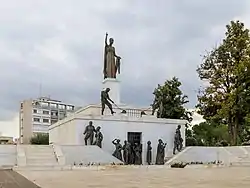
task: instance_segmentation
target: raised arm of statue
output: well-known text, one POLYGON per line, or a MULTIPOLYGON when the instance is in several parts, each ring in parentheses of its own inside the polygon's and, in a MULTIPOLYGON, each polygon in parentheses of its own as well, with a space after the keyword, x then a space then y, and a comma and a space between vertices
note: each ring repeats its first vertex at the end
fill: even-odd
POLYGON ((116 141, 118 139, 114 139, 112 142, 115 146, 117 144, 116 141))
POLYGON ((107 41, 108 35, 107 31, 106 33, 105 40, 105 46, 107 46, 108 45, 107 41))
POLYGON ((104 64, 103 68, 104 80, 107 76, 107 70, 106 72, 107 64, 107 56, 106 58, 107 53, 106 48, 107 50, 108 42, 107 44, 108 33, 106 33, 105 40, 104 55, 104 64))

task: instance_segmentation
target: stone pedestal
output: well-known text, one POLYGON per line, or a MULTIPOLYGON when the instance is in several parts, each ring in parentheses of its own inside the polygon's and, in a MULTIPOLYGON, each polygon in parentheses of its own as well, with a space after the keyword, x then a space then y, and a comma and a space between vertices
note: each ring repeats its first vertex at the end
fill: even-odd
POLYGON ((120 103, 120 81, 116 80, 118 79, 110 78, 106 78, 103 82, 103 89, 110 88, 109 96, 115 103, 115 104, 119 105, 120 103))

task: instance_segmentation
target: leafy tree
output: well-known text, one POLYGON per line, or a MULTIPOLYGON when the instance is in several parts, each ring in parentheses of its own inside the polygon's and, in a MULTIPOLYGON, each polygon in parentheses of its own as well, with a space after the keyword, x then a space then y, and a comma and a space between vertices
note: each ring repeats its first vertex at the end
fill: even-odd
POLYGON ((184 105, 189 102, 187 96, 183 94, 180 88, 181 84, 181 82, 175 77, 171 78, 173 79, 168 80, 163 84, 165 85, 159 85, 155 89, 153 93, 155 97, 153 103, 151 105, 153 109, 153 115, 156 109, 157 111, 157 117, 159 118, 180 119, 185 119, 189 121, 193 120, 192 119, 191 116, 192 114, 185 109, 184 105))
POLYGON ((228 140, 229 138, 227 130, 227 126, 224 124, 219 124, 212 122, 211 122, 205 121, 207 122, 202 122, 199 124, 193 126, 191 130, 190 128, 187 132, 186 130, 186 140, 187 146, 227 146, 228 144, 228 140))
POLYGON ((242 141, 241 135, 246 126, 246 117, 249 112, 249 108, 250 68, 250 43, 249 30, 244 28, 244 24, 238 21, 233 21, 228 25, 226 26, 227 30, 225 34, 225 38, 219 46, 207 54, 204 58, 204 60, 197 70, 200 79, 206 82, 207 87, 198 94, 198 104, 199 112, 206 120, 214 122, 218 124, 227 124, 229 137, 231 145, 235 145, 242 141))
POLYGON ((198 125, 195 125, 193 128, 193 134, 197 141, 200 145, 209 146, 215 146, 222 142, 226 142, 228 141, 228 137, 227 126, 223 124, 217 124, 213 122, 203 122, 198 125))
POLYGON ((39 133, 35 135, 30 139, 30 143, 34 145, 49 145, 49 134, 43 133, 39 133))

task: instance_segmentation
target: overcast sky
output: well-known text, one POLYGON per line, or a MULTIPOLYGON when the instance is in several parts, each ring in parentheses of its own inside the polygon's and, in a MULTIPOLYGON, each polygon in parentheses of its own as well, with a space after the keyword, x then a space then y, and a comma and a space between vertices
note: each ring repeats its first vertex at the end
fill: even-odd
POLYGON ((225 26, 230 20, 239 19, 249 25, 250 17, 250 2, 246 0, 158 0, 154 1, 150 0, 50 0, 35 1, 31 0, 0 0, 0 83, 1 87, 0 96, 0 131, 4 134, 17 136, 18 132, 18 118, 19 100, 36 97, 40 94, 39 85, 42 85, 41 95, 49 95, 53 98, 81 106, 90 103, 98 103, 102 78, 104 37, 106 30, 115 40, 116 53, 122 57, 121 77, 120 75, 122 101, 127 104, 146 106, 152 102, 153 98, 152 92, 157 85, 174 76, 178 76, 183 84, 182 88, 184 93, 188 95, 190 102, 187 108, 193 108, 196 102, 196 92, 199 87, 200 83, 195 70, 201 61, 201 55, 221 41, 225 31, 225 26))

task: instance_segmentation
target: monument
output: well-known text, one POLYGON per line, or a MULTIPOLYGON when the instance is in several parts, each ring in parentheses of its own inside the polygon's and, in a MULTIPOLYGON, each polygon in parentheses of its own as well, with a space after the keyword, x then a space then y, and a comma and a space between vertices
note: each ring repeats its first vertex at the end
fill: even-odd
MULTIPOLYGON (((185 146, 185 124, 188 123, 184 120, 178 120, 157 118, 155 115, 152 115, 152 110, 149 106, 143 108, 125 104, 120 101, 120 87, 121 83, 119 79, 119 75, 121 73, 121 57, 117 55, 114 45, 114 39, 110 38, 108 44, 108 35, 106 32, 104 52, 103 77, 102 88, 100 88, 100 98, 96 98, 96 104, 87 106, 80 109, 70 116, 63 119, 54 124, 49 127, 49 138, 51 144, 64 145, 78 145, 78 146, 91 144, 99 146, 103 150, 111 155, 113 154, 126 164, 155 164, 157 159, 157 164, 164 164, 164 157, 168 157, 173 156, 173 151, 174 145, 179 151, 180 146, 176 146, 177 141, 175 138, 176 129, 179 124, 178 134, 181 133, 183 139, 181 148, 185 146), (157 147, 159 139, 167 143, 167 146, 162 143, 157 147), (99 125, 96 129, 94 125, 99 125), (124 142, 124 146, 120 145, 124 142)), ((124 66, 126 62, 122 63, 124 66)))

